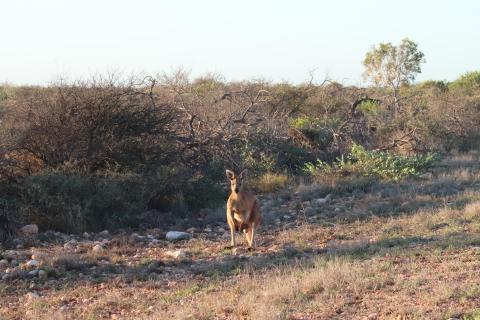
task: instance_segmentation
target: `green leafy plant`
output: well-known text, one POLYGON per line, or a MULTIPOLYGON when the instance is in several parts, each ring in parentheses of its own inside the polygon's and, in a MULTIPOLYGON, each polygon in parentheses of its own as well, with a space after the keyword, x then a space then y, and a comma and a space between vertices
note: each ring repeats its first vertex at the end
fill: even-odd
POLYGON ((434 164, 438 159, 438 155, 432 154, 406 156, 391 154, 387 152, 373 151, 367 151, 364 147, 354 144, 350 153, 345 157, 338 158, 332 165, 319 160, 315 163, 306 163, 303 169, 304 173, 314 176, 324 174, 338 174, 342 175, 355 174, 363 176, 374 176, 393 181, 399 181, 407 177, 419 176, 434 164))
POLYGON ((333 140, 333 134, 334 130, 340 126, 341 122, 340 118, 330 117, 319 117, 303 116, 290 120, 290 126, 296 129, 301 131, 313 142, 317 144, 321 148, 327 147, 333 140))

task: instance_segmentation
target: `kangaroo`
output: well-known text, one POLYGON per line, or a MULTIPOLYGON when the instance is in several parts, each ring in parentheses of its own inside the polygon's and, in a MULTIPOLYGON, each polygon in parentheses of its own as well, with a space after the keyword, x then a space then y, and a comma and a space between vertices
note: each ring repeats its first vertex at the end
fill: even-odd
POLYGON ((243 231, 246 236, 249 251, 254 250, 255 246, 255 231, 261 222, 262 221, 259 201, 255 195, 244 190, 243 182, 246 176, 246 170, 244 170, 237 176, 232 170, 226 170, 226 174, 231 184, 231 193, 228 199, 226 212, 227 218, 227 222, 230 228, 231 234, 231 246, 236 247, 235 235, 235 231, 243 231))

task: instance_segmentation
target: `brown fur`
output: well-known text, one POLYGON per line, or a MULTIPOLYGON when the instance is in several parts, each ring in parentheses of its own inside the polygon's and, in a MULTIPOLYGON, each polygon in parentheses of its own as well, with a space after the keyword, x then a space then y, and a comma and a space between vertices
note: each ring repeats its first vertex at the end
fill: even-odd
POLYGON ((227 222, 231 231, 231 244, 233 248, 236 244, 235 237, 235 231, 242 231, 245 233, 249 248, 250 249, 255 249, 255 232, 262 220, 259 201, 255 195, 249 192, 244 190, 243 181, 247 172, 243 171, 237 176, 233 171, 227 170, 226 172, 231 184, 231 193, 227 202, 227 222))

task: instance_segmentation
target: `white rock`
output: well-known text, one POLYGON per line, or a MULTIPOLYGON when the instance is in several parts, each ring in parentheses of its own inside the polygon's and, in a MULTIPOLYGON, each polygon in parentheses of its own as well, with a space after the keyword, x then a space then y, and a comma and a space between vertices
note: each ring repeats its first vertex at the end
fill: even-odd
POLYGON ((21 253, 19 251, 13 250, 8 250, 3 253, 3 254, 5 258, 9 259, 13 259, 18 257, 21 253))
POLYGON ((100 245, 99 244, 95 245, 92 249, 92 252, 96 254, 102 254, 104 252, 104 248, 100 245))
POLYGON ((47 272, 43 270, 39 270, 38 273, 38 277, 41 279, 46 279, 47 277, 47 272))
POLYGON ((84 232, 83 235, 84 238, 89 238, 90 236, 91 235, 87 232, 84 232))
POLYGON ((40 263, 36 260, 29 260, 26 264, 27 267, 37 267, 39 264, 40 263))
POLYGON ((247 250, 245 248, 241 247, 236 247, 232 249, 232 254, 235 255, 243 255, 247 253, 247 250))
POLYGON ((28 275, 32 276, 36 276, 38 274, 39 270, 38 269, 34 269, 36 270, 33 270, 29 272, 28 271, 28 275))
POLYGON ((174 251, 168 251, 167 250, 166 255, 179 260, 183 259, 187 257, 187 254, 185 250, 181 249, 174 251))
POLYGON ((71 240, 65 243, 64 246, 65 249, 72 249, 77 245, 77 241, 75 239, 71 239, 71 240))
POLYGON ((108 230, 104 230, 100 232, 99 235, 104 236, 104 237, 109 235, 109 231, 108 230))
POLYGON ((174 231, 169 231, 168 233, 167 231, 166 238, 167 240, 172 241, 188 239, 190 238, 190 234, 186 232, 174 231))
POLYGON ((30 292, 26 294, 27 298, 30 299, 35 299, 39 298, 39 295, 37 293, 33 292, 30 292))
POLYGON ((207 228, 204 229, 204 232, 209 233, 213 232, 212 231, 212 229, 207 227, 207 228))
POLYGON ((422 179, 430 180, 433 179, 433 174, 430 172, 426 172, 428 173, 425 173, 419 176, 422 179))
POLYGON ((6 259, 2 259, 1 261, 0 259, 0 267, 4 267, 8 266, 8 261, 6 259))
POLYGON ((38 226, 35 224, 30 224, 22 227, 21 230, 24 234, 29 235, 34 235, 38 234, 38 226))
POLYGON ((322 205, 328 203, 331 199, 331 194, 329 194, 324 198, 315 199, 315 204, 318 205, 322 205))

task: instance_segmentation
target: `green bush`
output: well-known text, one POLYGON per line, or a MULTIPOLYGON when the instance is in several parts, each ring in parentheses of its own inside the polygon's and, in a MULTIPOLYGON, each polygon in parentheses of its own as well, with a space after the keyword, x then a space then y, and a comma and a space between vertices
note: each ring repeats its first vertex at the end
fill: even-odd
POLYGON ((341 119, 333 117, 317 117, 303 116, 290 120, 290 126, 298 130, 302 131, 305 135, 307 137, 321 148, 326 148, 332 143, 333 139, 333 131, 341 125, 341 119))
POLYGON ((140 176, 132 174, 92 175, 88 176, 63 172, 58 170, 44 172, 38 175, 26 177, 20 187, 19 212, 25 221, 38 224, 40 228, 59 230, 66 232, 80 232, 86 230, 99 230, 105 228, 116 228, 124 226, 135 226, 138 222, 136 218, 138 214, 145 210, 149 195, 145 187, 145 183, 140 176))
POLYGON ((316 163, 307 163, 302 170, 307 174, 315 176, 325 174, 337 174, 344 175, 355 174, 363 176, 374 176, 389 180, 399 181, 407 177, 418 176, 424 172, 434 164, 438 160, 438 156, 434 154, 408 156, 396 155, 385 152, 373 151, 367 151, 361 146, 355 144, 352 148, 350 154, 346 157, 338 158, 336 162, 331 165, 318 159, 316 163))
POLYGON ((455 89, 468 89, 466 90, 479 89, 480 87, 480 71, 476 71, 472 72, 468 72, 462 75, 457 79, 450 84, 450 88, 455 89))
POLYGON ((177 216, 184 216, 188 210, 196 210, 207 207, 214 207, 225 200, 226 194, 215 181, 200 174, 192 177, 190 170, 180 166, 173 167, 159 166, 154 170, 142 173, 104 171, 106 172, 89 173, 74 167, 64 166, 60 169, 43 171, 38 174, 26 177, 17 185, 17 210, 23 221, 38 224, 41 229, 46 230, 51 229, 66 232, 82 232, 88 230, 116 229, 126 227, 138 227, 143 221, 142 213, 150 209, 156 209, 161 214, 172 213, 177 216))
POLYGON ((364 101, 358 105, 358 109, 367 114, 376 114, 379 112, 380 108, 380 106, 378 102, 371 100, 367 100, 365 101, 364 101))
POLYGON ((0 198, 0 244, 6 242, 14 237, 16 233, 18 225, 18 221, 16 221, 15 215, 10 202, 6 199, 0 198))
POLYGON ((185 202, 189 209, 196 211, 200 209, 207 208, 213 208, 217 206, 221 203, 226 200, 227 195, 220 185, 213 180, 209 177, 201 175, 198 175, 190 180, 186 188, 184 198, 185 196, 185 202))

